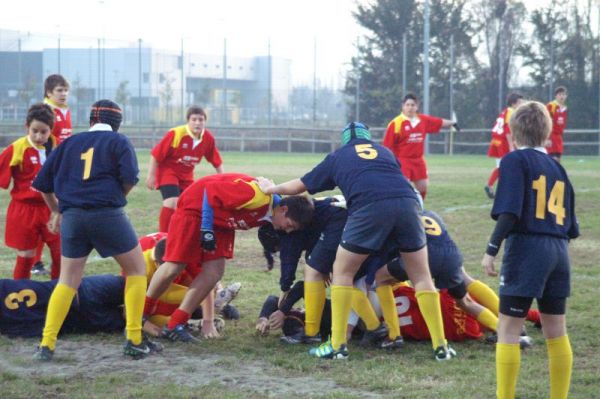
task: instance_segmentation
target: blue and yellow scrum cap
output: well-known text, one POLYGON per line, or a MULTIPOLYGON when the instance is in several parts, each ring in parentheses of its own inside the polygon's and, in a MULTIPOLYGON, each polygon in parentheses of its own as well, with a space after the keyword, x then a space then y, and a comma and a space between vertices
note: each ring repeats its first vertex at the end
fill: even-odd
POLYGON ((341 140, 343 145, 347 144, 351 140, 356 138, 360 138, 368 140, 371 140, 371 136, 368 126, 362 123, 358 122, 351 122, 343 129, 342 134, 342 138, 341 140))

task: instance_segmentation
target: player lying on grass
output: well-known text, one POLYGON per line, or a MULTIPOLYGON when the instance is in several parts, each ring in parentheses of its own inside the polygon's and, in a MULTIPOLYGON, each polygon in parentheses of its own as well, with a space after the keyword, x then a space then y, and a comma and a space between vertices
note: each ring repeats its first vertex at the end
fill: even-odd
POLYGON ((550 397, 555 399, 568 397, 573 358, 573 354, 566 329, 566 299, 570 294, 570 264, 568 252, 569 240, 579 237, 579 230, 575 212, 575 193, 564 168, 547 154, 544 146, 552 127, 550 116, 542 103, 529 102, 517 107, 510 120, 510 127, 518 149, 505 156, 500 165, 500 179, 491 215, 497 222, 481 263, 489 275, 497 275, 494 265, 495 257, 502 243, 506 239, 500 278, 500 313, 498 327, 498 343, 496 347, 497 398, 514 398, 520 365, 519 337, 525 318, 534 298, 536 298, 540 314, 543 333, 546 339, 550 380, 550 397))
POLYGON ((261 189, 268 194, 296 194, 306 191, 314 193, 339 187, 348 203, 348 216, 334 263, 331 289, 332 311, 332 340, 311 352, 316 357, 343 359, 348 357, 346 342, 346 328, 352 304, 354 278, 360 267, 370 254, 378 252, 386 242, 393 242, 399 247, 410 278, 413 283, 421 310, 431 333, 434 358, 440 361, 451 359, 456 353, 448 346, 444 335, 439 298, 428 269, 425 233, 419 217, 419 202, 410 184, 402 175, 398 161, 388 149, 371 141, 370 133, 364 124, 352 122, 342 132, 342 147, 329 155, 310 172, 300 178, 278 185, 264 178, 259 180, 261 189))
POLYGON ((0 188, 8 189, 12 180, 11 199, 7 209, 5 233, 5 242, 7 246, 16 250, 16 262, 13 273, 15 279, 30 279, 38 242, 47 243, 51 250, 52 262, 52 278, 58 278, 60 270, 60 239, 59 235, 49 230, 47 226, 51 217, 51 213, 39 191, 32 189, 32 182, 44 164, 49 153, 45 146, 48 142, 50 151, 56 146, 56 139, 50 134, 54 123, 54 115, 50 107, 44 104, 35 104, 29 108, 25 121, 26 136, 19 138, 4 149, 0 155, 0 188))
POLYGON ((260 190, 254 178, 245 174, 229 173, 209 176, 197 180, 183 192, 179 199, 177 208, 169 227, 169 236, 164 257, 165 263, 157 270, 149 284, 144 312, 146 316, 152 314, 158 300, 177 276, 185 270, 189 271, 196 265, 202 266, 198 274, 193 273, 194 277, 178 309, 173 313, 164 329, 164 336, 170 340, 188 342, 197 340, 186 331, 185 326, 191 314, 206 297, 223 275, 226 260, 233 257, 235 230, 246 230, 270 222, 278 229, 290 231, 300 228, 311 220, 314 206, 306 197, 296 196, 282 199, 278 196, 264 194, 260 190))
POLYGON ((167 232, 170 220, 175 210, 179 196, 194 181, 194 167, 200 163, 203 157, 212 164, 217 173, 223 173, 222 159, 216 145, 214 137, 210 131, 206 128, 207 114, 201 107, 193 106, 187 109, 186 119, 188 123, 171 129, 151 151, 150 161, 146 185, 150 190, 159 189, 163 199, 163 206, 160 211, 159 232, 167 232))
POLYGON ((126 334, 125 355, 136 359, 148 356, 154 344, 142 337, 142 316, 146 286, 145 264, 135 231, 124 211, 127 195, 137 182, 139 170, 134 148, 126 136, 118 133, 122 118, 122 111, 117 104, 109 100, 100 100, 93 104, 90 113, 90 130, 73 136, 66 140, 51 153, 33 183, 33 187, 41 192, 52 213, 51 232, 60 229, 62 261, 59 281, 51 296, 42 340, 36 354, 37 359, 47 361, 52 359, 58 334, 79 286, 87 259, 93 248, 103 257, 113 256, 127 275, 125 288, 126 334))

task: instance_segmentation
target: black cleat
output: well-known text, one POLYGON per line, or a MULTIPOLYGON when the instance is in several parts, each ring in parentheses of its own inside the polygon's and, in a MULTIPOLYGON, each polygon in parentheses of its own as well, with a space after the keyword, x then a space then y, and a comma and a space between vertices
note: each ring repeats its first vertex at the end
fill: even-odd
POLYGON ((311 344, 318 345, 322 342, 322 338, 320 333, 315 334, 314 336, 302 335, 302 343, 307 344, 311 344))
POLYGON ((495 198, 495 194, 493 188, 489 186, 486 185, 484 188, 484 190, 489 199, 493 199, 495 198))
POLYGON ((143 334, 143 337, 142 344, 145 344, 150 350, 151 354, 161 353, 162 352, 164 348, 162 344, 158 342, 151 341, 146 334, 143 334))
POLYGON ((387 327, 384 323, 380 323, 380 324, 376 329, 372 330, 367 330, 364 334, 361 340, 361 346, 377 346, 384 338, 388 336, 389 332, 387 327))
POLYGON ((38 346, 33 356, 33 358, 36 360, 44 362, 49 362, 53 359, 54 351, 49 348, 50 347, 44 346, 38 346))
POLYGON ((135 360, 138 360, 147 357, 151 352, 151 350, 146 343, 142 341, 139 345, 135 345, 128 339, 124 347, 124 355, 129 357, 135 360))
POLYGON ((457 356, 457 354, 455 350, 448 345, 446 346, 441 346, 437 347, 434 351, 434 357, 436 361, 445 361, 450 360, 455 357, 457 356))
POLYGON ((202 342, 201 340, 193 336, 188 330, 185 325, 180 324, 170 330, 166 325, 163 329, 161 335, 164 338, 168 339, 173 342, 196 343, 202 342))
POLYGON ((48 275, 49 273, 45 268, 44 263, 40 261, 36 263, 32 266, 31 273, 33 275, 40 275, 38 276, 44 275, 48 275))
POLYGON ((404 346, 404 342, 403 337, 399 336, 394 339, 388 338, 390 337, 386 337, 380 342, 379 347, 382 349, 389 349, 387 350, 399 349, 403 347, 404 346))

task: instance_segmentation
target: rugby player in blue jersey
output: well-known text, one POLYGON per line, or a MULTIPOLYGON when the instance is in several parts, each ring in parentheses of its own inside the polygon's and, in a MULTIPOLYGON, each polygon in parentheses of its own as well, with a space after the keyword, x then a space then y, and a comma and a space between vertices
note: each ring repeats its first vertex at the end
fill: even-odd
POLYGON ((573 356, 566 330, 566 299, 570 294, 570 268, 568 252, 568 241, 579 236, 578 223, 575 214, 575 197, 573 188, 563 167, 546 153, 544 146, 552 127, 551 119, 544 105, 537 102, 528 102, 518 107, 511 117, 510 126, 518 150, 505 155, 500 165, 500 180, 491 214, 492 218, 497 221, 482 261, 483 266, 489 275, 497 275, 493 262, 502 242, 506 240, 500 275, 500 311, 498 327, 498 342, 496 348, 497 398, 514 398, 520 366, 519 336, 526 316, 534 298, 536 298, 540 314, 543 333, 546 339, 550 377, 550 398, 567 398, 569 390, 573 356))
POLYGON ((387 241, 393 241, 400 249, 409 276, 415 288, 420 309, 427 323, 432 339, 435 360, 449 360, 456 354, 448 345, 444 335, 439 296, 433 283, 428 267, 425 232, 419 217, 420 207, 418 200, 410 184, 402 174, 397 160, 387 148, 373 142, 367 126, 353 121, 342 132, 342 147, 329 155, 311 171, 302 177, 277 185, 265 178, 259 179, 260 188, 266 193, 296 194, 306 191, 312 194, 339 187, 347 201, 348 217, 334 263, 331 291, 332 313, 332 335, 330 341, 311 351, 312 355, 323 358, 347 359, 346 330, 352 301, 354 276, 368 256, 379 251, 387 241))

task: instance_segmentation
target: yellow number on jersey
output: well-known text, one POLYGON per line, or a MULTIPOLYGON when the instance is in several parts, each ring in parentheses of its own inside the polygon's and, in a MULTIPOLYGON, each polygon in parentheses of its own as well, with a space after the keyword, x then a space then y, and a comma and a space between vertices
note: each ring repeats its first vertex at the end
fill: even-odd
POLYGON ((372 144, 357 144, 359 145, 355 145, 355 149, 359 157, 369 160, 375 159, 378 155, 378 154, 377 150, 372 147, 372 144))
POLYGON ((14 310, 19 308, 20 303, 25 303, 26 307, 30 307, 34 306, 37 301, 37 295, 33 290, 29 289, 23 289, 22 291, 16 292, 11 293, 6 296, 4 303, 7 309, 14 310))
POLYGON ((538 179, 534 180, 531 187, 537 192, 536 203, 536 218, 541 219, 545 219, 546 207, 548 212, 554 214, 556 218, 556 223, 563 226, 566 213, 564 206, 564 198, 565 182, 558 180, 556 181, 550 193, 550 197, 546 201, 546 184, 547 180, 545 175, 541 175, 538 179))
POLYGON ((438 236, 442 234, 442 228, 436 220, 430 217, 426 216, 421 216, 421 221, 424 226, 426 234, 434 236, 438 236))
POLYGON ((94 153, 94 149, 93 147, 89 148, 86 152, 81 154, 81 159, 84 160, 84 165, 83 180, 87 180, 90 176, 91 173, 92 161, 94 153))

